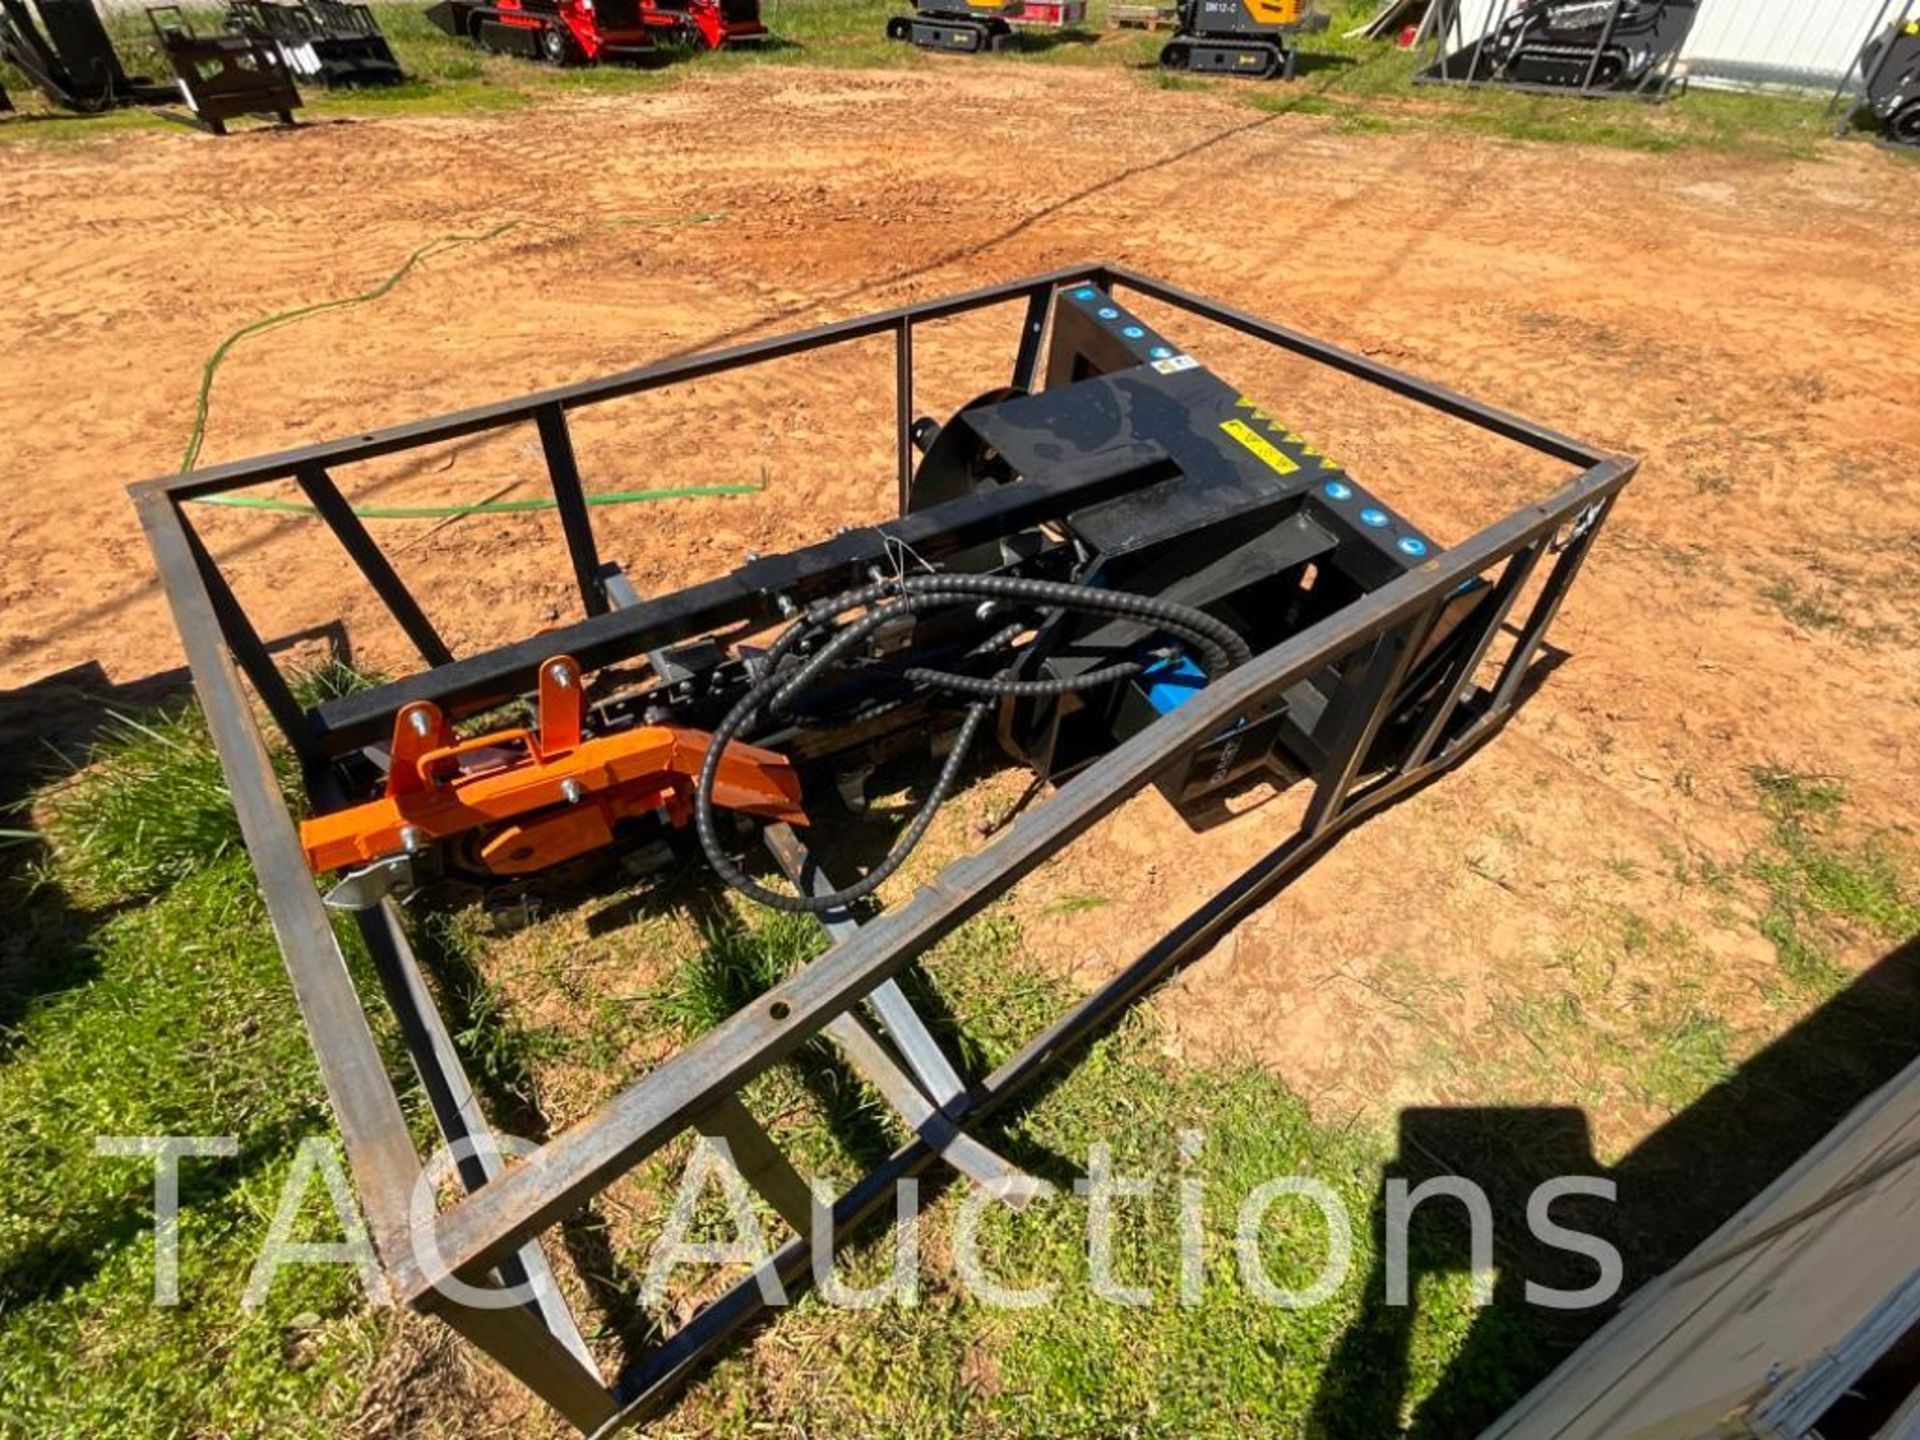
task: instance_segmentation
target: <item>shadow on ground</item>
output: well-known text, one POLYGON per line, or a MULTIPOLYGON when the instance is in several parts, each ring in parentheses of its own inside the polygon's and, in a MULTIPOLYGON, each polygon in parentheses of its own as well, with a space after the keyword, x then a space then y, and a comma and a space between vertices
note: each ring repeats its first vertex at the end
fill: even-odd
MULTIPOLYGON (((1470 1179, 1486 1190, 1493 1212, 1498 1283, 1457 1357, 1404 1433, 1433 1440, 1478 1433, 1611 1316, 1632 1291, 1673 1266, 1815 1144, 1861 1102, 1920 1056, 1920 938, 1902 944, 1685 1111, 1675 1116, 1610 1170, 1593 1156, 1584 1113, 1564 1107, 1410 1109, 1400 1117, 1398 1152, 1384 1169, 1372 1218, 1378 1255, 1384 1255, 1385 1188, 1390 1179, 1413 1186, 1445 1174, 1470 1179), (1524 1282, 1577 1291, 1596 1279, 1593 1264, 1535 1240, 1524 1219, 1534 1187, 1557 1176, 1605 1176, 1618 1185, 1616 1203, 1563 1198, 1552 1209, 1556 1222, 1608 1240, 1620 1250, 1627 1274, 1618 1299, 1608 1307, 1558 1312, 1525 1303, 1524 1282)), ((1368 1277, 1364 1310, 1345 1336, 1316 1396, 1316 1434, 1355 1440, 1402 1433, 1415 1307, 1387 1304, 1384 1274, 1368 1277)), ((1418 1299, 1420 1275, 1468 1271, 1472 1260, 1465 1207, 1438 1196, 1414 1209, 1408 1235, 1409 1291, 1418 1299)))

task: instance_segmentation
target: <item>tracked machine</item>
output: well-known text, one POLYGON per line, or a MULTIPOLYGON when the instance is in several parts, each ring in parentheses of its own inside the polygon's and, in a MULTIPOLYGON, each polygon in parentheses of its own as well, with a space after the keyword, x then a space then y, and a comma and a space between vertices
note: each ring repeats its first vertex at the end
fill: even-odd
POLYGON ((1627 96, 1663 99, 1681 72, 1679 57, 1700 10, 1700 0, 1519 0, 1488 13, 1470 14, 1466 0, 1436 0, 1429 27, 1437 48, 1434 63, 1414 77, 1418 83, 1491 84, 1544 93, 1573 92, 1590 97, 1627 96), (1483 34, 1471 29, 1478 23, 1488 27, 1483 34))
POLYGON ((1906 146, 1920 146, 1920 18, 1909 13, 1864 47, 1857 66, 1863 82, 1856 108, 1865 108, 1890 142, 1906 146))
POLYGON ((953 53, 975 53, 1003 50, 1013 43, 1016 22, 1025 15, 1025 0, 913 0, 913 14, 890 16, 885 29, 888 39, 909 43, 919 47, 953 53))
POLYGON ((1527 0, 1482 46, 1489 78, 1503 82, 1556 89, 1624 90, 1639 87, 1655 77, 1678 50, 1694 20, 1697 0, 1527 0))
POLYGON ((1294 78, 1298 63, 1297 37, 1326 25, 1326 18, 1310 10, 1310 0, 1179 0, 1175 33, 1160 51, 1159 64, 1167 70, 1201 73, 1227 73, 1259 78, 1294 78))
POLYGON ((586 1435, 657 1413, 744 1326, 805 1284, 817 1248, 893 1212, 896 1186, 936 1165, 1014 1204, 1033 1193, 984 1126, 1173 970, 1204 953, 1342 835, 1465 759, 1504 724, 1539 679, 1546 635, 1634 464, 1362 357, 1146 277, 1104 266, 1074 268, 136 487, 136 496, 392 1292, 445 1318, 586 1435), (601 1108, 508 1169, 409 938, 409 909, 476 898, 523 914, 544 897, 610 901, 589 934, 638 906, 683 902, 726 888, 750 904, 813 916, 830 946, 678 1053, 634 1076, 601 1108), (601 552, 573 437, 581 413, 800 355, 890 344, 893 514, 875 523, 796 537, 686 588, 644 594, 601 552), (911 1001, 900 975, 967 921, 1149 787, 1198 829, 1236 814, 1272 828, 1274 847, 989 1072, 971 1074, 911 1001), (580 619, 457 656, 349 502, 338 475, 477 437, 535 433, 580 619), (687 1132, 717 1138, 785 1227, 779 1247, 621 1372, 604 1374, 538 1238, 662 1147, 687 1132), (194 520, 200 499, 292 482, 300 487, 421 663, 411 674, 307 704, 194 520), (1425 453, 1437 491, 1514 482, 1498 455, 1554 464, 1545 495, 1447 544, 1307 434, 1309 420, 1282 416, 1205 359, 1200 338, 1229 333, 1380 389, 1474 434, 1467 450, 1425 453), (826 1205, 754 1113, 755 1079, 816 1037, 859 1076, 897 1124, 898 1147, 826 1205), (1032 800, 944 869, 881 895, 974 767, 995 750, 1033 775, 1032 800), (1009 340, 999 383, 949 414, 916 405, 916 337, 1000 314, 1009 340), (478 1148, 458 1173, 464 1194, 438 1210, 376 1032, 398 1036, 447 1142, 478 1148), (258 729, 268 715, 298 764, 277 769, 258 729), (492 1304, 465 1286, 524 1285, 526 1304, 492 1304), (367 966, 348 966, 335 920, 357 926, 367 966), (869 800, 906 787, 890 838, 869 800), (280 777, 297 772, 306 792, 297 820, 280 777), (679 902, 649 895, 657 876, 679 876, 679 902))
POLYGON ((495 3, 478 3, 474 0, 440 0, 426 11, 427 19, 449 35, 469 39, 481 48, 563 66, 645 58, 666 44, 704 50, 759 43, 769 37, 756 0, 499 0, 495 3))

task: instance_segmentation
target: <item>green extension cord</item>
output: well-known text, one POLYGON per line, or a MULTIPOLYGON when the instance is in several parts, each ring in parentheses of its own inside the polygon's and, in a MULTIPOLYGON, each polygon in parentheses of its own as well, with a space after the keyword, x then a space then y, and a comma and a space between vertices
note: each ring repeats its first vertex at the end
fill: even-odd
MULTIPOLYGON (((491 501, 468 505, 396 506, 355 506, 351 513, 362 519, 393 520, 444 519, 476 514, 506 514, 556 509, 557 503, 551 496, 525 499, 491 501)), ((589 507, 690 498, 758 493, 763 486, 740 483, 722 485, 677 487, 654 490, 593 493, 583 497, 589 507)), ((316 514, 313 506, 300 502, 241 495, 196 496, 196 503, 221 505, 236 508, 294 514, 316 514)))
MULTIPOLYGON (((192 427, 179 472, 190 472, 198 462, 205 440, 213 384, 217 371, 235 346, 244 339, 314 315, 379 300, 394 289, 420 262, 458 246, 489 241, 517 227, 520 221, 508 221, 478 234, 448 233, 415 249, 392 274, 371 289, 357 294, 301 306, 252 321, 230 333, 217 346, 203 366, 192 427)), ((455 519, 470 515, 523 513, 558 508, 553 496, 516 500, 493 500, 464 505, 396 506, 355 506, 351 512, 360 519, 386 520, 455 519)), ((677 487, 654 490, 605 492, 584 497, 590 507, 699 497, 753 494, 764 488, 764 483, 677 487)), ((197 497, 195 503, 251 510, 310 515, 317 512, 310 504, 256 496, 221 494, 197 497)), ((643 226, 708 223, 724 217, 725 211, 662 219, 619 217, 607 223, 617 226, 643 226)))
POLYGON ((180 466, 181 474, 193 470, 203 447, 209 415, 211 393, 215 375, 233 348, 245 338, 314 315, 374 301, 390 293, 422 260, 458 245, 488 241, 518 226, 518 221, 507 221, 481 234, 446 234, 415 249, 393 273, 373 288, 355 295, 308 304, 255 320, 233 331, 219 343, 203 366, 197 399, 195 417, 180 466))

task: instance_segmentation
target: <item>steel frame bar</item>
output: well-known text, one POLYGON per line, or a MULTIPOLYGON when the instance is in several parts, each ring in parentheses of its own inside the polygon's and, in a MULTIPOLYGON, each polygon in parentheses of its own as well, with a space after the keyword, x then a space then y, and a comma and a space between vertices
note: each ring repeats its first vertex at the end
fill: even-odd
MULTIPOLYGON (((966 1087, 897 983, 890 981, 876 988, 867 1000, 870 1007, 926 1096, 942 1109, 960 1100, 966 1087)), ((789 825, 781 821, 765 828, 765 842, 780 868, 803 894, 822 895, 832 893, 833 886, 819 870, 789 825)), ((845 909, 834 909, 818 917, 821 927, 835 943, 851 937, 859 925, 845 909)))
MULTIPOLYGON (((786 1160, 768 1158, 759 1125, 738 1106, 741 1087, 816 1033, 827 1031, 902 1108, 917 1135, 833 1204, 832 1225, 839 1236, 880 1212, 897 1182, 963 1145, 983 1149, 965 1135, 1134 1002, 1171 969, 1198 955, 1351 827, 1466 757, 1505 722, 1544 635, 1635 464, 1392 368, 1133 272, 1098 265, 1076 267, 338 441, 144 483, 133 489, 346 1147, 382 1266, 401 1298, 444 1317, 586 1433, 602 1434, 653 1410, 765 1303, 751 1277, 705 1306, 609 1389, 582 1357, 573 1323, 524 1305, 495 1310, 459 1305, 441 1287, 452 1276, 476 1284, 538 1256, 537 1238, 675 1135, 703 1127, 725 1136, 790 1221, 799 1208, 786 1160), (1128 290, 1351 376, 1574 467, 1578 471, 1542 502, 1525 506, 1205 688, 1154 726, 1102 757, 979 851, 952 864, 900 907, 840 934, 829 951, 512 1168, 477 1177, 485 1182, 415 1229, 408 1205, 423 1172, 393 1085, 303 857, 239 674, 242 669, 303 759, 323 755, 316 718, 299 708, 191 522, 187 501, 285 479, 327 475, 331 468, 532 420, 539 426, 588 620, 570 629, 613 646, 693 618, 643 602, 609 614, 584 491, 565 431, 566 410, 869 336, 895 336, 900 453, 908 461, 914 326, 1012 300, 1027 300, 1014 378, 1037 364, 1038 331, 1056 287, 1083 283, 1128 290), (975 915, 1194 747, 1332 661, 1366 671, 1348 740, 1314 778, 1313 819, 974 1088, 938 1107, 857 1013, 915 957, 975 915), (1362 783, 1367 746, 1420 639, 1460 585, 1500 571, 1441 715, 1421 738, 1418 760, 1362 783), (1471 681, 1542 555, 1566 526, 1575 529, 1534 599, 1500 681, 1488 692, 1471 681)), ((438 1071, 436 1114, 457 1132, 485 1133, 425 987, 404 967, 387 981, 416 1062, 438 1071)), ((368 564, 337 506, 315 504, 396 617, 408 607, 396 575, 368 564)), ((803 1233, 767 1262, 791 1287, 803 1279, 811 1251, 803 1233)), ((517 675, 511 663, 459 681, 475 697, 517 675)), ((1026 502, 1041 508, 1072 488, 1037 485, 1026 502)), ((982 509, 978 526, 1007 525, 1017 509, 982 509)), ((479 656, 426 672, 471 672, 479 656)), ((832 551, 834 575, 857 555, 832 551)), ((910 536, 907 520, 883 529, 910 536)))
MULTIPOLYGON (((959 1130, 952 1117, 965 1107, 965 1086, 895 980, 888 980, 871 991, 866 1003, 880 1021, 904 1064, 897 1064, 885 1044, 854 1010, 830 1020, 823 1029, 851 1064, 912 1131, 926 1140, 954 1169, 983 1184, 999 1188, 1017 1173, 1004 1159, 959 1130)), ((833 885, 820 873, 789 826, 779 822, 764 831, 766 846, 795 886, 815 895, 830 893, 833 885)), ((845 941, 859 926, 844 910, 836 910, 819 917, 822 927, 835 942, 845 941)))
POLYGON ((451 663, 454 655, 323 466, 302 466, 295 477, 302 491, 324 519, 365 578, 430 667, 451 663))
MULTIPOLYGON (((470 1193, 497 1177, 503 1167, 501 1153, 449 1033, 429 990, 393 901, 357 913, 358 926, 441 1135, 454 1157, 457 1174, 470 1193)), ((500 1264, 497 1281, 504 1287, 525 1287, 532 1296, 530 1304, 546 1326, 585 1368, 596 1365, 558 1288, 538 1242, 533 1240, 500 1264)))
POLYGON ((1583 76, 1580 91, 1583 95, 1591 93, 1594 82, 1604 55, 1624 6, 1625 0, 1614 0, 1600 38, 1596 44, 1593 56, 1583 76))
POLYGON ((912 440, 914 373, 912 317, 901 317, 895 329, 896 415, 896 472, 898 509, 902 515, 907 513, 914 468, 914 446, 912 440))
POLYGON ((541 406, 536 415, 536 423, 559 514, 585 612, 589 617, 608 613, 610 606, 605 590, 591 522, 564 407, 559 402, 541 406))

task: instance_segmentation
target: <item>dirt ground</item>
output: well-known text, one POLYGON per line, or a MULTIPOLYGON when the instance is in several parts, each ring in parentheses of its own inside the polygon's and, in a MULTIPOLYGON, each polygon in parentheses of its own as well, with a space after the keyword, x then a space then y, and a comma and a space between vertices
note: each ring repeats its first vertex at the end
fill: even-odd
MULTIPOLYGON (((1749 770, 1769 764, 1844 780, 1858 824, 1905 829, 1920 762, 1920 365, 1911 343, 1920 196, 1911 170, 1863 145, 1835 145, 1807 163, 1514 144, 1450 134, 1344 134, 1328 119, 1257 114, 1220 94, 1148 91, 1121 73, 954 65, 901 74, 791 70, 694 79, 666 93, 462 119, 395 119, 214 140, 141 132, 61 149, 11 147, 0 172, 10 271, 0 329, 13 491, 1 517, 0 688, 65 683, 92 661, 118 686, 177 667, 180 655, 123 485, 178 466, 203 362, 223 334, 262 315, 369 288, 436 236, 510 230, 437 253, 382 299, 243 341, 215 383, 203 462, 231 459, 478 403, 676 353, 1085 260, 1108 258, 1234 302, 1645 461, 1557 628, 1565 660, 1504 736, 1455 774, 1355 834, 1162 997, 1170 1044, 1191 1054, 1249 1054, 1281 1070, 1328 1114, 1474 1098, 1593 1098, 1597 1079, 1526 1061, 1517 1018, 1562 986, 1657 1030, 1700 1008, 1732 1016, 1745 1047, 1793 1019, 1768 998, 1774 957, 1749 922, 1685 877, 1701 859, 1735 866, 1762 833, 1749 770)), ((699 384, 580 422, 579 449, 593 489, 764 480, 760 495, 601 510, 604 549, 653 592, 888 510, 890 354, 876 347, 790 363, 751 384, 699 384)), ((1279 834, 1278 811, 1257 810, 1195 840, 1149 795, 1035 879, 1021 899, 1034 944, 1088 981, 1122 963, 1147 925, 1174 920, 1279 834)), ((1543 487, 1545 475, 1351 385, 1288 372, 1219 335, 1191 334, 1189 344, 1446 540, 1543 487)), ((379 529, 458 651, 507 639, 574 614, 556 526, 546 517, 489 517, 379 529)), ((308 520, 283 515, 204 511, 211 545, 276 638, 347 618, 362 663, 401 670, 407 659, 308 520)), ((423 505, 534 494, 538 456, 529 435, 340 475, 356 500, 423 505)), ((1006 364, 1006 331, 959 325, 920 344, 924 408, 937 412, 986 387, 1006 364)), ((1603 1151, 1628 1145, 1650 1117, 1627 1105, 1595 1122, 1603 1151)))

